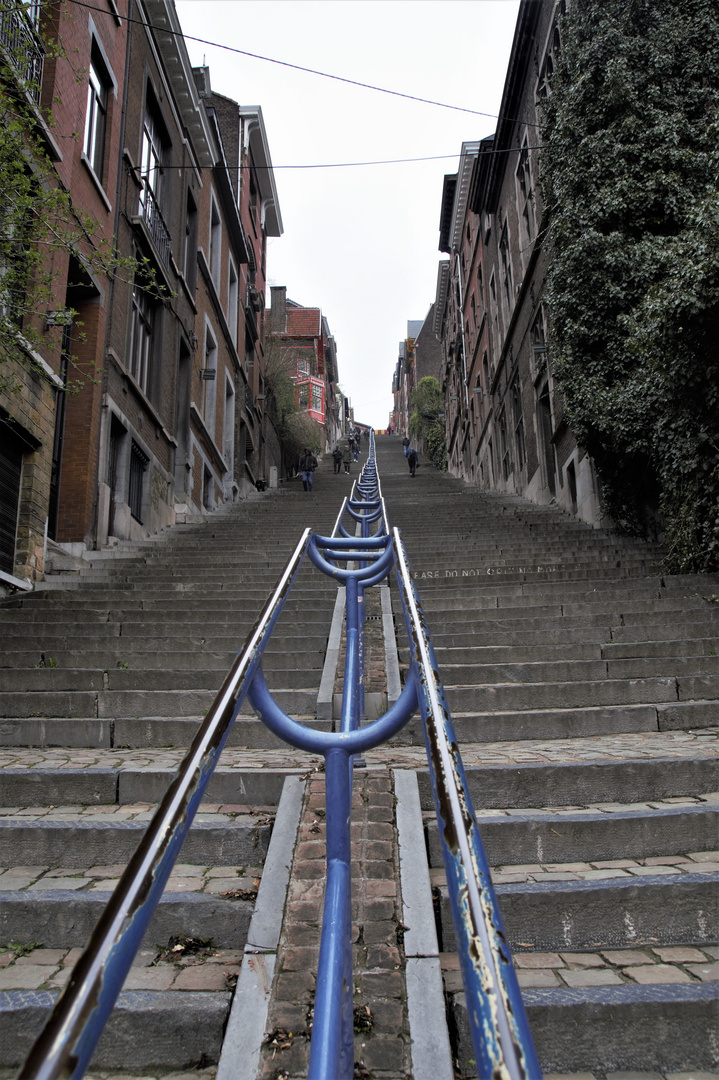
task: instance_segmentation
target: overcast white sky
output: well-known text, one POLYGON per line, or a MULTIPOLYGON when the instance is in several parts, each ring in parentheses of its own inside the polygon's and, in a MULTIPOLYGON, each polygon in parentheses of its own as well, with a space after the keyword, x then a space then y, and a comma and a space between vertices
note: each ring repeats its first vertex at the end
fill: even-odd
MULTIPOLYGON (((391 379, 408 319, 424 319, 434 298, 438 263, 438 230, 443 176, 457 171, 460 143, 485 137, 495 130, 495 119, 400 99, 190 41, 186 42, 193 64, 208 63, 213 89, 244 104, 262 106, 285 233, 268 245, 269 283, 286 286, 290 298, 305 306, 320 306, 337 341, 340 387, 351 399, 357 420, 385 428, 391 403, 391 379), (445 160, 346 168, 290 169, 279 166, 371 161, 452 154, 445 160)), ((184 34, 390 89, 492 114, 498 112, 519 2, 513 0, 175 0, 184 34)))

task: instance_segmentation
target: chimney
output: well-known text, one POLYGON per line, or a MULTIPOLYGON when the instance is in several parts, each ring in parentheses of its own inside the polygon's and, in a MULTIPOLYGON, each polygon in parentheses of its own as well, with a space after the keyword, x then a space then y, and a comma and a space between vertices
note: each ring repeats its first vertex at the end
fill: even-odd
POLYGON ((270 332, 280 334, 287 332, 286 291, 286 286, 271 286, 270 332))

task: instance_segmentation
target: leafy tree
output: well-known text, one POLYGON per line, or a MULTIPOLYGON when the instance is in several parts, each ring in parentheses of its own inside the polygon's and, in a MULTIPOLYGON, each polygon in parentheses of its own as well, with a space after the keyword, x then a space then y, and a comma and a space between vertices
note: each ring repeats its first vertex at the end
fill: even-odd
POLYGON ((420 380, 410 396, 411 413, 409 423, 410 434, 415 435, 423 440, 429 457, 435 467, 442 470, 447 468, 444 400, 440 384, 437 379, 431 376, 426 376, 420 380))
POLYGON ((636 533, 648 530, 656 511, 668 545, 668 567, 676 572, 719 569, 719 24, 714 0, 575 0, 560 23, 561 50, 544 116, 541 167, 544 198, 550 224, 550 262, 547 290, 554 334, 555 368, 572 431, 596 462, 606 509, 620 528, 636 533))
POLYGON ((318 455, 324 447, 324 432, 322 426, 310 417, 298 403, 296 385, 293 376, 297 370, 297 352, 291 348, 282 348, 278 339, 268 336, 265 352, 265 381, 267 397, 267 410, 281 443, 286 466, 295 468, 304 448, 308 446, 318 455))

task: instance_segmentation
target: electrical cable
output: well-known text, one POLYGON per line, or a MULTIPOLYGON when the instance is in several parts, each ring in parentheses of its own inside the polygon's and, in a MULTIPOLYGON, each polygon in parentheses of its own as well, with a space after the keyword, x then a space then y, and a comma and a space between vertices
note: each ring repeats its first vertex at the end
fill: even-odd
MULTIPOLYGON (((145 20, 120 16, 127 22, 145 26, 149 29, 243 56, 358 87, 416 102, 446 109, 499 120, 508 120, 512 122, 521 122, 515 118, 502 117, 496 114, 446 103, 352 79, 255 53, 226 44, 212 41, 166 27, 160 27, 145 20)), ((85 0, 70 0, 74 5, 105 14, 105 9, 96 7, 85 0)), ((539 123, 520 121, 531 127, 539 127, 539 123)))
MULTIPOLYGON (((298 164, 275 165, 277 164, 261 165, 255 163, 238 165, 236 168, 257 171, 264 169, 268 171, 340 168, 377 166, 440 160, 446 160, 471 156, 460 151, 448 154, 406 158, 368 161, 298 164)), ((519 152, 523 149, 532 150, 540 150, 544 148, 540 145, 523 147, 510 147, 502 149, 484 151, 481 156, 519 152)), ((188 165, 180 165, 162 164, 160 171, 175 169, 187 169, 188 165)), ((200 170, 210 168, 206 166, 197 166, 200 170)))

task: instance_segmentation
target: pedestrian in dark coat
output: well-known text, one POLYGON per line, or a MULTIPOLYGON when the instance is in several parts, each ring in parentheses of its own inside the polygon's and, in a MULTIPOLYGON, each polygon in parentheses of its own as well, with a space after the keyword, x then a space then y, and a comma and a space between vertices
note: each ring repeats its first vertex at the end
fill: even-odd
POLYGON ((407 458, 410 446, 410 440, 406 435, 402 440, 402 444, 404 449, 404 454, 407 458))
POLYGON ((305 491, 312 491, 313 479, 313 474, 318 465, 318 460, 312 452, 310 448, 305 448, 304 453, 300 459, 299 466, 302 475, 303 487, 305 491))
POLYGON ((418 459, 418 455, 416 449, 410 446, 407 456, 410 476, 414 477, 415 476, 418 459))
POLYGON ((334 473, 340 473, 341 469, 342 461, 342 450, 337 446, 334 450, 332 454, 333 461, 334 465, 334 473))

